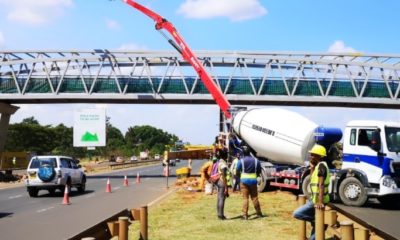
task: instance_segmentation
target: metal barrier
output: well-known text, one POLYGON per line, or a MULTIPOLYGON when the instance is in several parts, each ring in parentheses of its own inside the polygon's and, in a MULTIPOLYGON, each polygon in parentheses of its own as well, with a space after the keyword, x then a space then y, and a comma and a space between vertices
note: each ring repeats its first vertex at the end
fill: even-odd
POLYGON ((109 239, 118 236, 118 240, 128 240, 128 229, 130 224, 136 221, 140 221, 140 235, 139 239, 144 240, 148 240, 148 206, 144 206, 139 209, 130 209, 132 210, 125 209, 119 212, 97 224, 82 232, 70 238, 70 240, 93 239, 109 239))
MULTIPOLYGON (((331 235, 335 237, 335 239, 350 240, 380 240, 395 239, 382 232, 377 236, 377 229, 362 223, 356 219, 352 218, 341 211, 339 213, 333 204, 329 204, 325 209, 315 209, 315 240, 321 240, 325 239, 325 232, 327 232, 331 235)), ((298 239, 303 240, 307 239, 306 236, 306 221, 300 221, 298 239)), ((299 195, 298 202, 300 206, 304 205, 306 201, 306 197, 303 195, 299 195)))
POLYGON ((148 160, 144 161, 139 161, 123 163, 113 163, 108 166, 111 170, 126 168, 133 167, 139 165, 143 165, 153 163, 157 163, 162 161, 159 160, 148 160))

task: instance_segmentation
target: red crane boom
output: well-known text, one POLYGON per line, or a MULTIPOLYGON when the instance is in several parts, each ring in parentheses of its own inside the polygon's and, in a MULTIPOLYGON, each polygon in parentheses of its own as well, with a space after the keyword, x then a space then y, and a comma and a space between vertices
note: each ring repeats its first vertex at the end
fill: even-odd
POLYGON ((170 39, 162 32, 163 36, 167 38, 169 43, 182 55, 185 60, 191 64, 206 87, 224 114, 227 119, 231 119, 231 115, 229 111, 231 106, 220 89, 213 80, 201 64, 196 56, 182 38, 177 31, 172 23, 167 20, 156 13, 132 0, 124 0, 127 4, 140 11, 152 19, 156 22, 155 26, 156 30, 160 30, 164 29, 169 32, 172 36, 174 40, 170 39))

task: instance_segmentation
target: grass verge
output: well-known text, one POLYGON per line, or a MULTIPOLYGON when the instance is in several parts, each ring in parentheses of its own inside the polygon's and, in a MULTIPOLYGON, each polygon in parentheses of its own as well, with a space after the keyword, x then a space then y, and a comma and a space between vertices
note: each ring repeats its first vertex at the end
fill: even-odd
MULTIPOLYGON (((225 214, 228 219, 224 221, 218 220, 216 210, 216 195, 206 195, 200 192, 191 192, 181 189, 179 189, 157 205, 149 209, 149 239, 186 239, 196 240, 209 239, 217 240, 220 239, 240 240, 273 239, 297 239, 298 221, 292 217, 293 210, 297 208, 296 196, 291 193, 278 191, 261 193, 259 199, 263 213, 266 216, 262 218, 256 218, 254 209, 251 202, 249 208, 250 220, 241 220, 242 198, 240 194, 233 194, 225 201, 225 214)), ((137 239, 139 234, 139 224, 132 224, 130 228, 130 239, 137 239)))

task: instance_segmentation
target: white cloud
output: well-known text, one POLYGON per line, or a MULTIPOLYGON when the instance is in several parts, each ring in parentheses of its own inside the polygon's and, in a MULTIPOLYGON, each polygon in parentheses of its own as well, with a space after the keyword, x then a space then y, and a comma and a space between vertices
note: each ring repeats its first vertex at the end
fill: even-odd
POLYGON ((328 52, 337 53, 353 53, 357 51, 351 47, 345 45, 345 43, 341 40, 337 40, 329 47, 328 52))
POLYGON ((119 30, 121 27, 117 21, 109 19, 106 19, 106 24, 107 28, 108 28, 112 30, 119 30))
POLYGON ((5 38, 2 32, 0 30, 0 48, 2 48, 5 44, 5 38))
POLYGON ((54 19, 64 14, 64 9, 73 5, 73 0, 0 0, 0 7, 7 9, 7 19, 11 21, 19 22, 24 24, 37 26, 47 24, 51 22, 54 19))
POLYGON ((178 13, 188 18, 203 19, 213 18, 218 17, 226 17, 233 21, 242 21, 250 19, 259 17, 267 14, 267 10, 262 6, 259 0, 187 0, 178 8, 178 13))

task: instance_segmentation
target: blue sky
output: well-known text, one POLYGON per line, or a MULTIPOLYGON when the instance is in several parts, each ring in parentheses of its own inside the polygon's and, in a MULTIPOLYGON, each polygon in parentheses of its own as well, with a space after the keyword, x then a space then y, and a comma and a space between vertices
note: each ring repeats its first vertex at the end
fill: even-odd
MULTIPOLYGON (((398 13, 400 1, 377 1, 345 0, 329 1, 305 0, 300 1, 278 0, 270 1, 248 0, 141 0, 138 2, 150 8, 172 22, 189 45, 194 50, 281 51, 328 52, 351 52, 400 54, 398 13)), ((0 0, 0 49, 15 50, 75 49, 82 50, 100 49, 165 50, 174 50, 155 29, 153 21, 121 1, 95 0, 0 0)), ((111 118, 111 123, 124 133, 129 126, 148 124, 175 134, 184 140, 197 144, 210 144, 218 131, 218 107, 214 105, 102 105, 80 104, 78 105, 18 105, 22 108, 10 118, 12 122, 20 122, 24 117, 34 116, 42 124, 54 124, 63 123, 68 126, 72 126, 74 109, 86 107, 104 107, 111 118)), ((347 121, 354 119, 373 119, 399 121, 400 114, 398 110, 322 108, 290 107, 290 109, 302 114, 319 124, 344 128, 347 121)))

